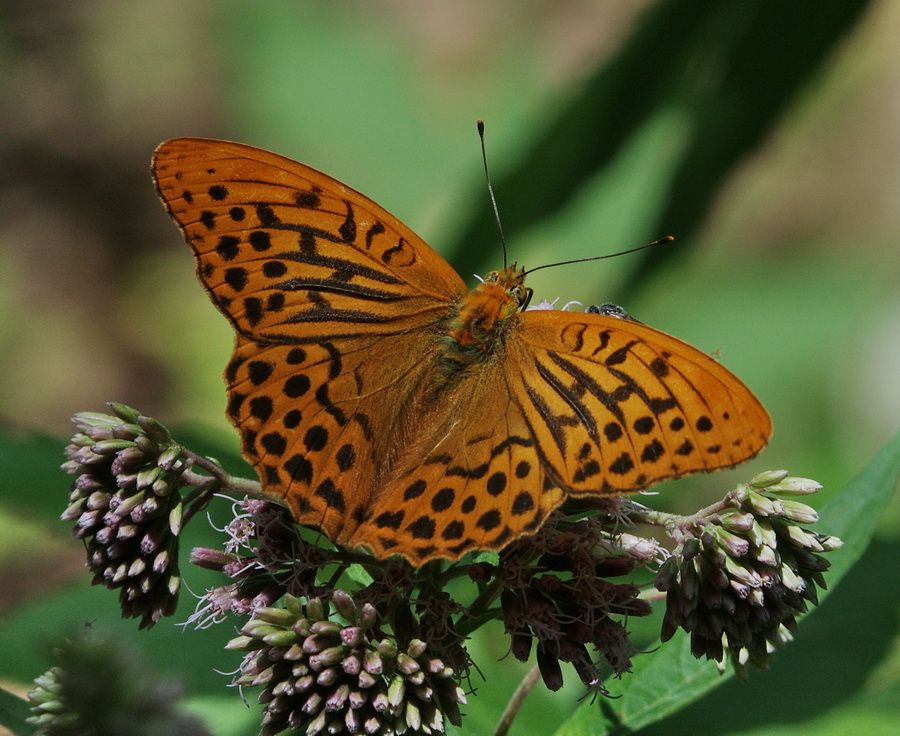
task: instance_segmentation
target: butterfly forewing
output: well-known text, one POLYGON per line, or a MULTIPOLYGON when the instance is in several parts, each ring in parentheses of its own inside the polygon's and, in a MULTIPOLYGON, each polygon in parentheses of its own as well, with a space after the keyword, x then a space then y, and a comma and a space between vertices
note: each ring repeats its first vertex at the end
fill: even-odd
POLYGON ((294 342, 367 334, 384 336, 416 328, 466 290, 463 281, 444 260, 392 215, 360 193, 311 168, 275 154, 240 144, 202 139, 172 139, 156 150, 153 165, 158 191, 194 251, 198 273, 216 305, 230 319, 239 333, 256 340, 294 342))
POLYGON ((508 369, 518 380, 510 381, 516 400, 541 443, 543 455, 569 494, 610 495, 638 491, 664 479, 734 466, 756 455, 766 444, 772 428, 767 412, 751 392, 732 373, 704 353, 664 333, 631 320, 555 311, 533 311, 520 316, 520 326, 510 343, 508 369))

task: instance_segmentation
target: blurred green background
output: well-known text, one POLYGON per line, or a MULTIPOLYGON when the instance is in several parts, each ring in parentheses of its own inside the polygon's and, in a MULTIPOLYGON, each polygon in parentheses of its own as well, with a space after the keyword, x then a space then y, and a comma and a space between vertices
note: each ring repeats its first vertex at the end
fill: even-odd
MULTIPOLYGON (((511 259, 528 266, 619 251, 671 233, 673 245, 592 264, 541 270, 529 280, 537 298, 619 303, 637 318, 718 355, 767 405, 776 428, 770 448, 745 469, 663 485, 654 504, 691 512, 759 469, 783 467, 823 483, 822 503, 857 473, 898 426, 900 399, 900 1, 777 2, 759 0, 559 2, 377 0, 334 3, 147 0, 141 3, 6 2, 0 4, 0 410, 4 440, 0 455, 0 678, 20 688, 50 665, 46 649, 57 631, 91 619, 127 635, 137 626, 116 621, 114 596, 87 587, 79 547, 56 520, 65 503, 66 479, 57 469, 73 412, 100 409, 109 400, 129 403, 222 456, 238 448, 225 418, 221 372, 230 353, 232 334, 195 280, 191 255, 157 200, 149 175, 149 158, 157 143, 174 136, 222 137, 268 148, 321 169, 360 190, 401 218, 456 266, 468 281, 502 262, 485 186, 474 120, 486 120, 488 154, 511 259)), ((767 674, 727 686, 649 733, 723 733, 846 733, 845 724, 865 714, 871 734, 897 716, 897 544, 900 510, 892 505, 870 554, 767 674), (768 705, 733 721, 734 702, 768 705), (801 701, 785 702, 789 682, 801 701)), ((218 717, 217 734, 253 734, 253 718, 212 668, 230 670, 238 661, 218 650, 233 629, 182 633, 166 623, 134 637, 160 669, 178 673, 196 709, 218 717)), ((487 733, 523 670, 505 658, 502 636, 473 641, 473 653, 489 679, 478 686, 463 733, 487 733)), ((534 693, 512 734, 547 734, 570 713, 581 693, 574 687, 555 695, 534 693)), ((215 581, 188 569, 186 583, 200 593, 215 581)), ((213 531, 188 543, 216 544, 213 531)))

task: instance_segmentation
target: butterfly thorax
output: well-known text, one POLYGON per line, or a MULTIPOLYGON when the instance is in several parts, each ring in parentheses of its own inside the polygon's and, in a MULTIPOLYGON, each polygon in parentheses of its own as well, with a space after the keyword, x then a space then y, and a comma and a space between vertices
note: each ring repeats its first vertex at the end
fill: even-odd
POLYGON ((492 271, 485 276, 484 280, 462 298, 456 311, 447 322, 444 340, 444 351, 440 361, 440 375, 445 379, 473 364, 482 361, 494 353, 502 339, 512 318, 527 303, 528 291, 524 285, 525 270, 513 264, 500 271, 492 271))

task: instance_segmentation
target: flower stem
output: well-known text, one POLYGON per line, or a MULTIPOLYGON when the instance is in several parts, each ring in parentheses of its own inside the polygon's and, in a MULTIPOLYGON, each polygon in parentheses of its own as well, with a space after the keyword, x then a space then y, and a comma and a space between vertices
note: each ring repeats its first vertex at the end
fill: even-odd
MULTIPOLYGON (((484 615, 491 604, 500 593, 500 581, 495 577, 489 582, 468 608, 467 615, 463 621, 458 627, 458 633, 462 636, 466 636, 474 630, 483 624, 485 620, 484 615)), ((492 615, 487 617, 489 619, 495 617, 492 615)))
POLYGON ((660 511, 644 507, 636 508, 631 511, 630 516, 633 521, 663 528, 670 537, 677 543, 682 543, 688 538, 693 536, 696 529, 705 527, 707 517, 722 511, 732 505, 730 495, 690 515, 682 515, 660 511))
MULTIPOLYGON (((210 459, 197 454, 185 449, 183 453, 190 461, 192 466, 200 468, 221 484, 218 490, 226 492, 264 498, 261 487, 258 481, 230 475, 220 466, 210 459)), ((184 471, 182 476, 186 484, 201 487, 209 483, 210 478, 204 475, 196 473, 189 469, 184 471)))
POLYGON ((187 449, 182 449, 183 454, 189 461, 192 466, 182 472, 181 481, 184 486, 191 486, 195 489, 185 495, 184 500, 186 507, 183 523, 187 521, 208 503, 210 499, 215 493, 222 492, 239 496, 243 495, 264 498, 259 482, 230 475, 216 463, 187 449), (195 472, 191 467, 199 467, 209 475, 195 472))
POLYGON ((525 700, 532 690, 540 677, 540 671, 538 666, 534 664, 519 684, 506 706, 494 732, 494 736, 506 736, 511 726, 513 721, 525 700))

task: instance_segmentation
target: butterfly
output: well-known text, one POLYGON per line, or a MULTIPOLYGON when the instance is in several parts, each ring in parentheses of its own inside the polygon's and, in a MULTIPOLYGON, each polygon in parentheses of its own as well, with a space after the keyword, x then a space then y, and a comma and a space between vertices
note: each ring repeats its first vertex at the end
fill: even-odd
POLYGON ((240 434, 242 454, 255 468, 265 493, 284 501, 298 523, 318 528, 335 544, 367 547, 378 559, 399 554, 416 566, 437 558, 455 560, 472 550, 497 550, 538 528, 567 498, 615 496, 637 492, 661 480, 734 466, 756 455, 767 444, 772 425, 764 407, 738 378, 705 353, 606 305, 592 313, 524 309, 529 298, 524 269, 513 265, 489 273, 472 290, 446 261, 398 219, 359 192, 306 165, 246 144, 182 137, 161 143, 151 164, 158 193, 192 249, 200 282, 237 333, 233 355, 225 371, 228 417, 240 434))

